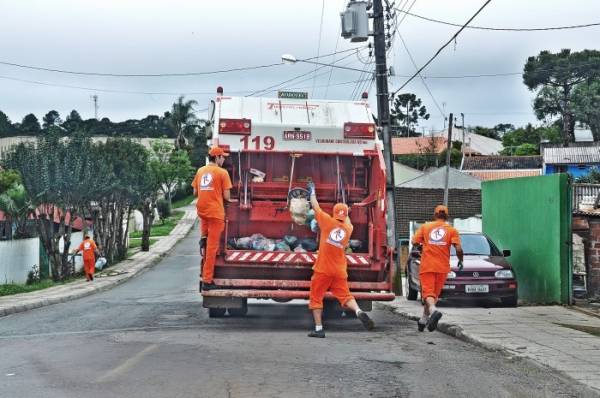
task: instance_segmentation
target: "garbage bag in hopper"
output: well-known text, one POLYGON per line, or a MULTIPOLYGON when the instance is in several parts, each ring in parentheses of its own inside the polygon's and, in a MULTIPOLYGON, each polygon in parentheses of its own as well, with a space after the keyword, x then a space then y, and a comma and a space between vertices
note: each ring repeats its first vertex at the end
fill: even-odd
POLYGON ((294 249, 298 246, 299 242, 298 238, 296 236, 290 235, 285 235, 283 239, 288 246, 292 249, 294 249))
POLYGON ((317 244, 315 239, 313 238, 306 238, 301 240, 301 247, 307 251, 308 252, 313 252, 317 250, 317 244))
POLYGON ((252 239, 249 237, 241 237, 236 240, 236 248, 242 250, 251 250, 252 248, 252 239))
POLYGON ((275 251, 284 251, 288 252, 292 250, 291 249, 289 245, 283 239, 279 239, 275 241, 275 251))

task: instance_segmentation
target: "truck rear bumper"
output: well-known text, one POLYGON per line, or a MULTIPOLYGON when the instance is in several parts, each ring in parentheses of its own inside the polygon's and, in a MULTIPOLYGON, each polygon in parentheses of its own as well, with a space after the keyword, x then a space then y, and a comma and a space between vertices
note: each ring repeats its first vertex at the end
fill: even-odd
MULTIPOLYGON (((303 290, 271 290, 249 289, 217 289, 215 290, 205 291, 201 292, 203 297, 224 297, 247 298, 280 299, 309 299, 309 291, 303 290)), ((356 300, 379 301, 391 301, 395 299, 395 294, 390 292, 350 292, 356 300)), ((335 297, 329 292, 327 292, 325 299, 335 299, 335 297)))

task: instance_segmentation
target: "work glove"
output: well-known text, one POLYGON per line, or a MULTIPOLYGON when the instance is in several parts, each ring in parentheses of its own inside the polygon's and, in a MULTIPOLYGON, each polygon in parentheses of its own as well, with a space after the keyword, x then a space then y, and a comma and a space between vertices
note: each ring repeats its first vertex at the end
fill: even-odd
POLYGON ((464 267, 463 262, 462 260, 459 260, 457 266, 458 266, 458 270, 461 271, 462 271, 464 267))
POLYGON ((313 195, 315 195, 315 185, 312 181, 307 183, 307 189, 309 197, 309 198, 313 195))

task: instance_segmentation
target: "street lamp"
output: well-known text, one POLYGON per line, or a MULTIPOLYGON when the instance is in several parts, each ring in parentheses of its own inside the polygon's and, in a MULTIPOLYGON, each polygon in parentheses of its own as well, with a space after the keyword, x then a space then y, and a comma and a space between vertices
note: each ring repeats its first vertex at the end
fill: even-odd
POLYGON ((366 71, 361 69, 342 66, 337 65, 333 64, 324 63, 303 59, 297 59, 294 55, 290 54, 283 54, 281 57, 282 62, 286 64, 294 64, 298 62, 306 63, 311 64, 330 67, 354 71, 363 73, 366 71))

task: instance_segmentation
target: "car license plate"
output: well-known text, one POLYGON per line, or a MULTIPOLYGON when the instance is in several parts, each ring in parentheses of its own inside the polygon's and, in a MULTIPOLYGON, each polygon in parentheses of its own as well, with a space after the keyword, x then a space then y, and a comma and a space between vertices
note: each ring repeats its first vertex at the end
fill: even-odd
POLYGON ((468 293, 489 293, 489 285, 466 285, 465 288, 465 292, 468 293))

